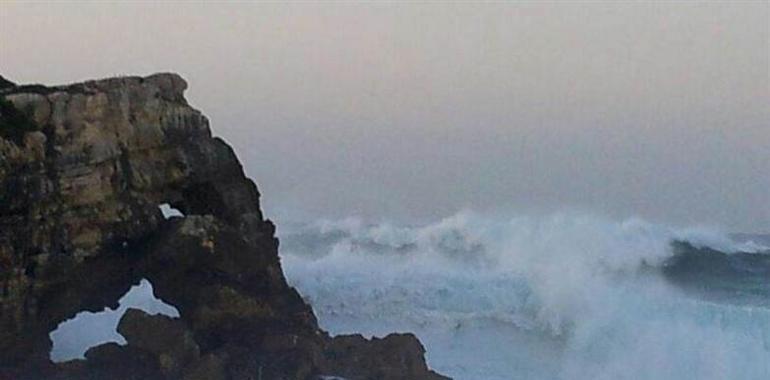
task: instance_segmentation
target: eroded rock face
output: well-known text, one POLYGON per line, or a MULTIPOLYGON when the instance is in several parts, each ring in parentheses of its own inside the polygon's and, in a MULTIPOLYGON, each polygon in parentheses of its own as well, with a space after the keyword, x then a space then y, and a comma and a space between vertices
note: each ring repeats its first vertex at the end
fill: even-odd
POLYGON ((93 81, 62 87, 8 86, 0 90, 0 96, 22 111, 39 130, 26 132, 20 142, 0 137, 0 374, 22 378, 127 378, 141 372, 142 378, 311 379, 323 375, 342 375, 352 379, 441 379, 425 367, 422 345, 411 334, 372 341, 359 337, 331 338, 319 328, 312 311, 295 290, 287 285, 280 266, 273 224, 261 215, 258 189, 245 175, 231 148, 219 138, 212 137, 207 119, 183 99, 186 82, 176 74, 158 74, 143 78, 129 77, 93 81), (117 306, 118 298, 143 277, 152 281, 157 296, 180 310, 180 319, 148 316, 136 310, 125 315, 119 328, 129 343, 125 347, 109 344, 90 349, 85 360, 56 365, 48 360, 51 344, 48 335, 59 323, 84 310, 95 311, 117 306), (166 202, 187 216, 165 220, 157 207, 166 202), (139 372, 125 371, 131 366, 142 366, 139 372), (167 334, 162 341, 152 339, 159 334, 167 334))

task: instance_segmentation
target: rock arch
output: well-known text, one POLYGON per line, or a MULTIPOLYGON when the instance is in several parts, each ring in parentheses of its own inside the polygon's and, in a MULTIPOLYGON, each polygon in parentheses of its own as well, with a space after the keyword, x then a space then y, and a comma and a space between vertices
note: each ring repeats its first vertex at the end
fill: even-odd
POLYGON ((0 137, 0 378, 37 379, 251 379, 258 373, 269 379, 307 379, 322 375, 341 375, 347 378, 439 379, 424 363, 422 346, 411 334, 370 341, 358 336, 332 338, 319 328, 312 310, 283 278, 273 224, 262 217, 256 185, 246 177, 231 147, 211 134, 207 119, 183 99, 186 82, 176 74, 158 74, 145 77, 121 77, 57 87, 15 86, 0 89, 0 96, 28 114, 40 130, 27 132, 21 145, 0 137), (148 315, 135 310, 123 317, 119 325, 126 333, 127 345, 104 344, 87 351, 86 360, 59 364, 49 361, 50 333, 62 322, 85 310, 93 312, 116 307, 121 296, 144 277, 153 284, 156 296, 179 310, 180 319, 148 315), (166 203, 182 211, 186 217, 165 219, 157 206, 166 203), (151 336, 168 337, 159 342, 151 336))

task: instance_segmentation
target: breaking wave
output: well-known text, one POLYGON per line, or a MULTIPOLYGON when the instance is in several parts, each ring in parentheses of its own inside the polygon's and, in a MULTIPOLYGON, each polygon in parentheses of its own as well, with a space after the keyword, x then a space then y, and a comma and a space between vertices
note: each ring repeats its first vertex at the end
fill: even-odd
POLYGON ((522 217, 500 220, 469 213, 462 213, 425 226, 403 226, 352 219, 297 225, 280 232, 282 260, 287 277, 313 305, 322 326, 333 333, 363 332, 377 336, 393 331, 414 331, 426 345, 428 362, 434 369, 460 380, 479 379, 770 379, 770 257, 768 248, 756 242, 737 242, 716 230, 704 228, 675 229, 635 219, 618 222, 594 216, 564 214, 545 217, 522 217))

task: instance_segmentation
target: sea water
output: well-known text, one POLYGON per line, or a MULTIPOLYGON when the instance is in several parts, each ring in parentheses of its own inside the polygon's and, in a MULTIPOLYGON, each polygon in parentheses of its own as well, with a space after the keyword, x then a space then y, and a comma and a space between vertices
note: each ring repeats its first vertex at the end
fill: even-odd
POLYGON ((770 379, 770 273, 769 248, 755 242, 736 242, 717 230, 702 228, 675 229, 635 219, 619 221, 593 216, 570 214, 533 217, 492 218, 470 213, 461 213, 434 223, 416 226, 368 222, 360 219, 328 220, 285 227, 280 231, 282 263, 288 279, 312 305, 323 328, 335 334, 360 332, 378 337, 391 332, 414 332, 426 347, 428 364, 437 371, 459 380, 533 379, 541 380, 620 379, 704 379, 759 380, 770 379), (728 255, 743 252, 753 255, 742 261, 709 261, 697 255, 694 261, 677 261, 673 241, 688 241, 692 248, 709 247, 728 255), (684 265, 696 267, 690 272, 684 265))

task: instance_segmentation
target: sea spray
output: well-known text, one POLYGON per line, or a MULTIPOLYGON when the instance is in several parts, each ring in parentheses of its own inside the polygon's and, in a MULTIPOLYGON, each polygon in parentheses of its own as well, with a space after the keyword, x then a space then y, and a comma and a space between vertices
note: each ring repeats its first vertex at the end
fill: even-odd
POLYGON ((762 245, 737 243, 715 229, 699 228, 676 229, 635 219, 617 222, 595 216, 564 214, 545 217, 518 217, 501 220, 464 212, 425 226, 400 226, 388 223, 370 224, 356 218, 299 225, 282 233, 282 256, 287 277, 314 306, 323 327, 334 333, 363 331, 376 336, 392 330, 416 331, 427 347, 431 366, 458 379, 764 379, 770 377, 770 308, 762 305, 736 305, 729 299, 702 298, 675 285, 660 271, 674 258, 673 241, 687 241, 695 247, 711 247, 728 252, 765 250, 762 245))

